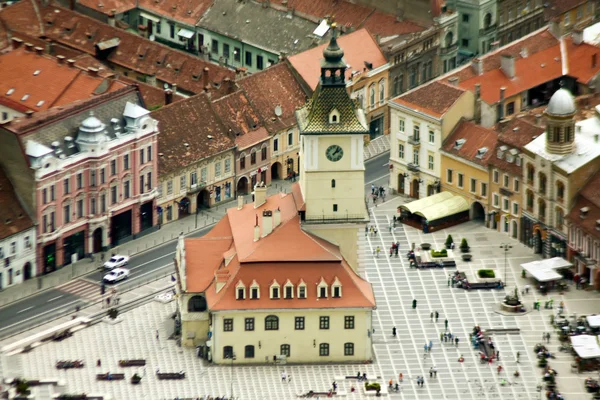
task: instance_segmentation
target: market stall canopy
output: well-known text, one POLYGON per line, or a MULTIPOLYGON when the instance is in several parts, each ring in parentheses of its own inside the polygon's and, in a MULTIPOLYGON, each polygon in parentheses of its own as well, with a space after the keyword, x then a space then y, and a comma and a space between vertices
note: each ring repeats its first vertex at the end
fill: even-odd
POLYGON ((591 315, 586 317, 588 324, 591 328, 600 328, 600 315, 591 315))
POLYGON ((430 206, 448 199, 454 196, 449 192, 441 192, 434 195, 422 198, 400 206, 401 209, 409 212, 410 213, 415 213, 424 209, 430 206))
POLYGON ((574 349, 580 358, 585 359, 600 358, 600 347, 598 344, 598 340, 596 336, 586 335, 577 335, 570 337, 571 343, 574 349))
POLYGON ((535 278, 538 282, 548 282, 562 279, 564 277, 555 271, 558 269, 567 268, 573 265, 569 262, 559 257, 549 258, 551 259, 538 260, 520 265, 521 267, 535 278))
POLYGON ((454 196, 445 200, 432 205, 416 212, 415 214, 424 217, 429 222, 434 221, 469 210, 469 203, 462 197, 458 196, 454 196))

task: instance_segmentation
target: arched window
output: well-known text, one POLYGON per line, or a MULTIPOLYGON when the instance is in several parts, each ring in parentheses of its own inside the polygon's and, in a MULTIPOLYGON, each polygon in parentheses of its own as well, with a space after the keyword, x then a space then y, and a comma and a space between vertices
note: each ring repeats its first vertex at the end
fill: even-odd
POLYGON ((558 207, 556 208, 555 217, 555 224, 556 228, 561 229, 562 229, 564 222, 564 214, 562 209, 558 207))
POLYGON ((226 359, 232 359, 233 357, 233 347, 231 346, 224 346, 223 349, 223 358, 226 359))
POLYGON ((454 32, 450 31, 446 34, 444 41, 445 47, 447 48, 451 46, 452 46, 453 42, 453 33, 454 32))
POLYGON ((540 220, 544 221, 546 216, 546 203, 544 200, 540 199, 538 203, 538 213, 540 220))
POLYGON ((542 194, 545 194, 546 192, 547 179, 545 174, 540 172, 539 175, 539 189, 542 194))
POLYGON ((379 103, 380 105, 384 103, 385 99, 385 83, 386 85, 385 79, 383 79, 379 81, 379 103))
POLYGON ((527 178, 528 184, 533 184, 535 169, 533 165, 532 164, 528 164, 527 167, 527 178))
POLYGON ((369 90, 370 102, 370 106, 373 107, 375 106, 375 85, 374 83, 370 86, 369 90))
POLYGON ((265 330, 278 330, 279 328, 279 320, 277 316, 273 315, 270 315, 265 318, 265 330))
POLYGON ((335 179, 332 179, 331 182, 331 187, 334 188, 336 187, 336 183, 335 179))
POLYGON ((200 296, 194 296, 189 299, 188 304, 188 312, 203 312, 207 310, 207 305, 206 300, 204 297, 200 296))
POLYGON ((565 188, 564 184, 560 181, 557 181, 556 184, 556 192, 557 200, 562 202, 564 198, 564 192, 565 188))
POLYGON ((526 196, 527 208, 530 212, 531 211, 533 210, 534 198, 533 192, 531 190, 527 190, 526 196))
POLYGON ((484 17, 484 28, 487 29, 491 26, 492 22, 492 15, 489 13, 487 13, 484 17))
POLYGON ((254 358, 255 350, 254 346, 252 345, 246 345, 245 348, 245 358, 254 358))

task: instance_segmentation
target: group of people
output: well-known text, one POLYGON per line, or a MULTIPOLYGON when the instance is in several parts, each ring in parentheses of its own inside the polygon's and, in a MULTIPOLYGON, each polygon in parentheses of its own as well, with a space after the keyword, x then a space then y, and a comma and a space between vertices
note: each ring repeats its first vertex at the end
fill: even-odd
POLYGON ((371 186, 371 196, 374 204, 377 205, 377 201, 380 197, 384 202, 386 193, 385 192, 385 188, 382 186, 376 187, 373 183, 371 186))
POLYGON ((453 342, 457 348, 459 344, 459 338, 450 332, 445 332, 440 334, 440 338, 442 342, 450 343, 452 344, 453 342))

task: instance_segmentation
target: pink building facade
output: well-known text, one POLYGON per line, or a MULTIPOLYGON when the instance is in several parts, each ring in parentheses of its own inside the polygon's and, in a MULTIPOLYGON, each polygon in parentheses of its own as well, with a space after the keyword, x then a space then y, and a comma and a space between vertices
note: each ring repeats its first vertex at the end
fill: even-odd
POLYGON ((50 112, 46 119, 43 112, 12 122, 28 161, 35 188, 33 195, 37 227, 37 256, 39 273, 48 273, 93 253, 98 253, 153 230, 157 222, 156 207, 157 187, 157 146, 158 124, 145 108, 137 88, 131 87, 67 106, 60 112, 50 112), (32 120, 42 120, 34 124, 32 120))

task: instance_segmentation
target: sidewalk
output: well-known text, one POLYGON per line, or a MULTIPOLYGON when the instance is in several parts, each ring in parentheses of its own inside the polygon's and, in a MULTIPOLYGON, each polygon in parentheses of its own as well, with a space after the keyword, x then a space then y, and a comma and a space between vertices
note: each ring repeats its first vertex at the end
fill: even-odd
MULTIPOLYGON (((224 216, 228 208, 237 206, 236 198, 231 201, 212 208, 201 211, 196 218, 195 214, 162 225, 160 229, 139 238, 115 247, 106 252, 132 256, 176 239, 181 232, 187 235, 214 224, 224 216)), ((89 273, 100 267, 100 254, 94 254, 94 262, 87 258, 70 265, 64 266, 51 274, 38 276, 21 284, 4 289, 0 293, 0 307, 4 306, 45 290, 51 289, 78 277, 89 273)), ((266 194, 271 195, 281 192, 289 193, 293 182, 278 180, 271 183, 266 194)), ((252 202, 252 195, 246 195, 245 203, 252 202)))

